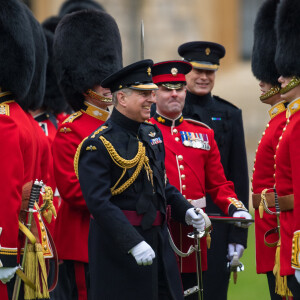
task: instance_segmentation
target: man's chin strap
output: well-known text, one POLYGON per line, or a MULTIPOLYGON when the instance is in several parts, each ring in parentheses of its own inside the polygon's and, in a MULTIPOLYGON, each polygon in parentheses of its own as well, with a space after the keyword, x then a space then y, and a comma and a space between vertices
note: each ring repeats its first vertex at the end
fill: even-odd
POLYGON ((280 91, 280 87, 278 86, 273 86, 273 87, 269 89, 266 93, 260 96, 260 100, 263 102, 268 99, 274 95, 278 94, 280 91))
POLYGON ((87 95, 92 98, 99 101, 107 103, 111 103, 112 101, 112 99, 107 97, 104 97, 100 95, 91 89, 88 89, 86 92, 87 95))
POLYGON ((288 86, 286 86, 279 91, 281 92, 279 93, 284 94, 291 90, 295 87, 299 85, 300 83, 300 78, 295 76, 291 79, 291 81, 286 85, 288 86))

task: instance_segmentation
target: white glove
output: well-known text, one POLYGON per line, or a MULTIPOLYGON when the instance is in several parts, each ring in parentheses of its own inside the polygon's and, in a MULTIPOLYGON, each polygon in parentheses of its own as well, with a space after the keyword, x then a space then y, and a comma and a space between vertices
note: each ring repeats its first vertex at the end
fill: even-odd
POLYGON ((230 243, 232 244, 228 244, 228 254, 227 256, 230 261, 232 261, 234 255, 238 255, 237 256, 239 260, 242 256, 244 251, 244 246, 240 244, 230 243))
MULTIPOLYGON (((237 211, 233 213, 233 217, 249 219, 250 221, 252 218, 252 217, 248 212, 244 211, 237 211)), ((247 223, 244 223, 238 222, 237 221, 236 226, 243 228, 248 228, 251 224, 251 222, 247 223)))
POLYGON ((144 241, 142 241, 131 249, 131 250, 128 252, 132 254, 136 261, 138 265, 151 265, 155 257, 155 253, 149 244, 144 241))
POLYGON ((13 278, 16 271, 19 267, 18 266, 16 267, 1 267, 0 270, 0 280, 1 280, 3 284, 5 284, 11 280, 13 278))
POLYGON ((202 215, 203 214, 205 214, 202 209, 197 208, 197 209, 199 212, 198 214, 196 213, 194 208, 191 208, 186 211, 185 220, 188 225, 191 225, 199 231, 199 232, 204 231, 205 227, 205 221, 202 215))
POLYGON ((295 277, 298 283, 300 284, 300 270, 298 269, 296 269, 295 272, 295 277))

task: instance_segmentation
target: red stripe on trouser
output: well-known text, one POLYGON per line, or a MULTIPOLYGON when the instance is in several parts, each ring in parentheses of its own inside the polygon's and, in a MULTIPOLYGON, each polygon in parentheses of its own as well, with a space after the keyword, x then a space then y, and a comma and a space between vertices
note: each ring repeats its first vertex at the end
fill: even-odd
POLYGON ((74 262, 75 278, 77 287, 78 295, 78 300, 87 300, 87 289, 86 285, 85 272, 84 263, 76 262, 74 262))
POLYGON ((3 300, 8 300, 7 285, 2 283, 0 280, 0 299, 3 300))

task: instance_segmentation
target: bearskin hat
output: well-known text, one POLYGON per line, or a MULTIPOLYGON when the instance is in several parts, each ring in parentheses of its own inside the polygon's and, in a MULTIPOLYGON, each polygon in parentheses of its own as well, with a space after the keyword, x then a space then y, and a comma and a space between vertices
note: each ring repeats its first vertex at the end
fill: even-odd
POLYGON ((281 0, 278 6, 277 14, 276 19, 275 26, 277 37, 277 43, 275 59, 276 66, 280 74, 286 77, 296 76, 300 78, 300 60, 299 56, 300 42, 299 35, 300 37, 300 24, 299 20, 300 12, 300 0, 281 0))
POLYGON ((0 86, 4 89, 12 92, 16 98, 15 99, 25 110, 28 106, 25 99, 31 85, 35 66, 35 52, 32 32, 29 20, 20 1, 16 0, 7 1, 3 0, 0 0, 0 35, 2 41, 0 45, 0 70, 0 86))
POLYGON ((33 79, 28 93, 26 97, 28 104, 28 109, 32 110, 36 110, 42 106, 45 91, 46 79, 46 70, 48 58, 47 49, 47 45, 46 40, 41 24, 37 21, 28 7, 24 4, 23 4, 26 13, 29 19, 32 31, 34 41, 35 53, 35 65, 33 79))
POLYGON ((100 85, 101 81, 109 75, 122 68, 122 47, 120 33, 116 22, 110 15, 104 12, 95 10, 85 10, 66 15, 60 22, 57 27, 54 37, 53 51, 54 67, 60 89, 65 98, 74 110, 78 110, 83 107, 84 98, 83 93, 92 88, 96 85, 100 85))
POLYGON ((277 6, 280 0, 266 0, 262 5, 259 10, 255 21, 254 28, 254 42, 252 56, 252 71, 255 77, 259 80, 272 84, 273 86, 278 85, 279 74, 276 68, 275 61, 276 44, 275 21, 277 6))
POLYGON ((62 5, 59 11, 59 17, 62 17, 67 14, 70 13, 82 10, 87 9, 91 10, 92 9, 100 10, 104 12, 105 12, 105 10, 103 6, 99 3, 93 0, 66 0, 62 5))
POLYGON ((47 29, 43 28, 47 43, 48 55, 48 59, 46 75, 46 86, 43 104, 43 106, 46 110, 56 114, 67 111, 68 109, 68 104, 65 100, 60 90, 58 85, 56 76, 54 72, 53 59, 53 42, 54 34, 47 29))
POLYGON ((52 16, 44 20, 41 24, 44 30, 45 29, 46 29, 54 34, 56 28, 58 24, 61 19, 61 17, 56 16, 52 16))

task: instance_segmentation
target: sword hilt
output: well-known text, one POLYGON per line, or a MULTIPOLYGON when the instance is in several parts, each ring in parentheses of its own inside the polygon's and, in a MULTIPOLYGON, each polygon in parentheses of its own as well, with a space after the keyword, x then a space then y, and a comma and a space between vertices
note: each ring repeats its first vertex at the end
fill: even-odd
POLYGON ((32 187, 29 200, 28 208, 29 212, 31 210, 33 210, 35 202, 38 202, 40 191, 43 185, 43 181, 39 181, 36 179, 32 186, 32 187))
POLYGON ((280 213, 280 209, 278 199, 278 195, 274 186, 274 191, 275 205, 276 213, 279 214, 280 213))

